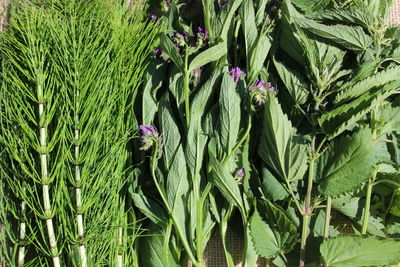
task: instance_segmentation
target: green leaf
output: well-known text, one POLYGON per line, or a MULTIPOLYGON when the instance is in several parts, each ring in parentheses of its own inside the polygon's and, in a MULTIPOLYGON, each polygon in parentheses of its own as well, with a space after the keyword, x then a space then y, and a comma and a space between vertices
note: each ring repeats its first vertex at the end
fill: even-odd
POLYGON ((219 59, 227 53, 227 48, 226 43, 222 42, 220 43, 215 45, 209 48, 202 52, 194 58, 191 62, 189 66, 189 72, 193 71, 194 70, 211 62, 217 61, 219 59))
POLYGON ((239 132, 240 126, 241 116, 241 112, 240 108, 241 98, 236 88, 234 81, 230 76, 229 73, 225 73, 222 82, 219 101, 220 113, 219 119, 220 135, 220 140, 221 144, 226 156, 232 151, 236 144, 239 132))
POLYGON ((376 137, 380 137, 382 135, 386 133, 390 133, 394 130, 396 129, 400 129, 400 107, 396 107, 392 106, 389 102, 385 102, 379 106, 378 107, 375 113, 373 126, 372 127, 376 132, 376 137))
POLYGON ((178 148, 181 141, 181 138, 177 123, 173 116, 172 110, 169 101, 168 96, 168 92, 162 97, 159 109, 160 107, 159 115, 159 119, 163 136, 163 140, 164 156, 163 158, 165 162, 166 168, 169 170, 176 153, 177 153, 178 148))
POLYGON ((228 42, 228 32, 229 30, 232 26, 232 18, 233 18, 236 11, 240 6, 243 0, 236 0, 232 1, 229 1, 228 4, 229 12, 226 17, 222 27, 221 31, 219 35, 222 40, 223 40, 225 44, 228 42))
POLYGON ((380 266, 393 264, 397 264, 400 260, 400 242, 392 239, 380 239, 372 237, 352 236, 339 236, 339 237, 328 239, 323 242, 320 248, 321 255, 326 266, 335 267, 333 266, 343 267, 350 266, 354 267, 357 266, 380 266))
POLYGON ((329 26, 322 24, 320 24, 308 19, 297 18, 296 20, 299 24, 302 27, 317 35, 330 40, 331 41, 348 49, 352 50, 356 52, 362 52, 368 50, 373 42, 372 38, 364 32, 363 28, 358 26, 353 26, 337 25, 329 26))
POLYGON ((226 165, 222 165, 217 159, 215 153, 215 142, 210 142, 209 147, 209 156, 210 162, 209 160, 210 167, 212 171, 212 177, 211 181, 220 191, 223 196, 233 205, 239 208, 241 212, 245 212, 244 208, 241 193, 239 188, 238 183, 234 178, 232 174, 227 170, 226 165))
POLYGON ((296 135, 296 130, 283 112, 278 102, 277 98, 273 95, 269 95, 266 101, 264 111, 263 129, 262 130, 259 150, 259 154, 266 164, 276 172, 283 180, 290 181, 302 179, 307 169, 307 146, 302 138, 296 135))
POLYGON ((320 157, 317 162, 318 178, 316 178, 322 182, 319 186, 319 191, 326 196, 336 196, 353 191, 361 186, 361 184, 371 178, 373 167, 376 161, 372 136, 370 129, 366 128, 360 130, 351 136, 342 137, 329 146, 329 147, 320 157))
POLYGON ((357 122, 362 118, 373 108, 381 103, 395 91, 398 87, 396 83, 389 83, 380 90, 376 92, 368 92, 349 103, 340 106, 332 110, 333 111, 325 112, 318 120, 319 124, 326 135, 331 139, 340 134, 344 131, 350 126, 357 122))
POLYGON ((248 60, 248 64, 250 71, 249 76, 251 81, 255 80, 263 66, 268 54, 271 47, 271 39, 266 34, 262 33, 258 36, 258 37, 255 44, 253 46, 251 50, 250 57, 248 60))
POLYGON ((182 73, 184 70, 184 63, 179 53, 178 49, 175 45, 170 39, 167 35, 163 34, 160 39, 162 39, 160 41, 161 47, 166 54, 168 55, 175 64, 181 71, 182 73))
POLYGON ((263 193, 267 198, 272 200, 273 201, 282 200, 286 198, 289 194, 285 188, 285 186, 281 184, 267 168, 263 167, 262 170, 262 177, 261 188, 263 193))
POLYGON ((354 24, 362 26, 365 28, 367 28, 374 24, 374 18, 372 14, 365 9, 359 8, 354 8, 342 9, 337 8, 333 9, 322 10, 322 12, 310 15, 309 18, 316 20, 328 20, 336 22, 341 22, 354 24))
POLYGON ((277 256, 280 252, 285 253, 290 251, 297 242, 298 235, 296 226, 288 219, 284 213, 268 201, 264 201, 258 210, 255 210, 250 220, 250 234, 252 238, 254 246, 259 255, 266 258, 271 258, 277 256), (261 217, 259 212, 264 212, 261 217), (267 221, 264 220, 265 217, 267 221))
POLYGON ((255 20, 255 16, 254 5, 253 0, 244 0, 244 2, 241 8, 240 12, 244 37, 246 48, 246 58, 249 59, 251 54, 251 50, 254 46, 258 37, 258 32, 255 20))
POLYGON ((153 121, 155 115, 158 109, 156 96, 157 90, 161 87, 163 79, 165 78, 165 70, 166 72, 165 64, 156 65, 153 61, 149 66, 147 72, 146 71, 145 84, 143 90, 142 113, 143 116, 142 121, 142 125, 151 125, 153 121))
POLYGON ((301 105, 306 103, 309 93, 309 87, 304 78, 295 70, 288 67, 274 57, 273 61, 279 75, 289 93, 292 97, 295 103, 301 105))
POLYGON ((154 223, 160 225, 166 225, 168 218, 167 214, 165 212, 161 206, 156 202, 149 198, 141 194, 135 193, 130 190, 129 190, 135 206, 154 223))
MULTIPOLYGON (((140 243, 139 241, 140 247, 139 253, 141 264, 141 266, 166 266, 163 257, 164 238, 165 233, 152 227, 148 230, 152 235, 146 235, 142 237, 140 243)), ((179 256, 174 254, 171 248, 171 243, 168 252, 168 267, 177 267, 181 266, 179 262, 179 256)))
POLYGON ((381 87, 393 81, 397 81, 398 86, 400 86, 400 79, 399 75, 400 71, 400 66, 398 67, 389 68, 385 70, 369 76, 369 77, 341 91, 336 97, 334 103, 341 103, 362 95, 366 92, 372 89, 377 87, 381 87))

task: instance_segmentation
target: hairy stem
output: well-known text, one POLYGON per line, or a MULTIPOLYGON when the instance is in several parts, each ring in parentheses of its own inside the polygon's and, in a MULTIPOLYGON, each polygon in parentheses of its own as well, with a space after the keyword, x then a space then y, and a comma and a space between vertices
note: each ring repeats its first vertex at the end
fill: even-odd
POLYGON ((189 55, 187 49, 185 50, 184 67, 184 78, 183 85, 185 100, 185 111, 186 123, 187 129, 189 129, 190 123, 190 103, 189 96, 190 92, 189 85, 189 74, 190 74, 188 70, 188 57, 189 55))
POLYGON ((328 196, 327 198, 326 205, 326 212, 324 228, 324 238, 328 238, 329 236, 329 230, 330 222, 331 212, 332 202, 332 198, 328 196))
MULTIPOLYGON (((48 172, 47 159, 47 127, 43 125, 40 125, 40 134, 39 138, 41 151, 40 156, 41 178, 42 182, 43 201, 46 224, 53 264, 56 267, 60 267, 60 261, 58 253, 58 248, 53 224, 51 203, 50 200, 50 196, 48 172)), ((45 121, 44 107, 44 103, 40 101, 39 106, 39 121, 40 123, 45 121)), ((39 93, 39 99, 43 99, 42 96, 42 90, 40 85, 38 89, 39 93)))
POLYGON ((369 218, 371 198, 372 193, 373 183, 374 182, 370 181, 367 186, 366 198, 364 214, 363 218, 362 229, 362 234, 366 234, 367 232, 369 218))
POLYGON ((168 222, 168 223, 165 235, 163 247, 163 259, 164 267, 169 267, 169 256, 168 258, 169 252, 169 245, 170 237, 172 229, 173 223, 171 219, 168 222))
POLYGON ((312 213, 311 204, 311 200, 313 181, 313 175, 315 159, 315 149, 314 151, 315 145, 315 136, 313 139, 311 153, 311 157, 309 167, 308 183, 307 187, 307 191, 303 215, 303 221, 301 238, 300 257, 300 261, 299 265, 300 267, 304 267, 305 265, 306 247, 306 242, 308 234, 308 230, 310 219, 312 213))

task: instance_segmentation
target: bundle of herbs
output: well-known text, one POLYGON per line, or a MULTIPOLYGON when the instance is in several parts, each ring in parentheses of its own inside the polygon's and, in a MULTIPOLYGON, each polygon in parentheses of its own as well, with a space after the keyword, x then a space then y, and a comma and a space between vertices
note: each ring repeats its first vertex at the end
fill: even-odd
POLYGON ((55 1, 17 1, 8 29, 2 36, 1 146, 3 150, 1 181, 3 207, 0 212, 6 235, 1 235, 3 258, 9 265, 100 266, 171 266, 206 266, 204 251, 212 236, 220 237, 227 267, 235 266, 232 245, 228 242, 227 229, 231 228, 242 237, 244 245, 241 260, 243 266, 256 266, 258 257, 264 257, 268 266, 385 266, 400 263, 400 179, 400 65, 400 27, 386 25, 385 20, 391 0, 324 1, 306 0, 212 0, 190 1, 162 0, 149 2, 149 17, 142 1, 55 1), (346 218, 352 234, 345 235, 339 218, 346 218))
POLYGON ((137 92, 148 63, 147 58, 154 45, 160 25, 147 19, 144 6, 137 4, 129 9, 123 3, 103 1, 17 1, 13 2, 12 16, 6 31, 1 35, 2 77, 1 97, 2 109, 2 189, 7 200, 2 219, 6 221, 7 235, 4 239, 3 253, 6 266, 99 266, 104 265, 125 266, 134 265, 137 257, 132 245, 138 234, 138 226, 130 208, 126 202, 126 186, 130 171, 127 167, 130 151, 128 144, 137 125, 132 109, 137 92))

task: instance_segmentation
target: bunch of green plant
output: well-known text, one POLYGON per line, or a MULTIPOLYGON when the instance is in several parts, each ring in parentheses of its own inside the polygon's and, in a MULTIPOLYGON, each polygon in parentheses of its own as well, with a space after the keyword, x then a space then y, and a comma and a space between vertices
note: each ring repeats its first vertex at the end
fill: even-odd
POLYGON ((388 27, 384 22, 391 1, 284 1, 277 11, 274 1, 204 1, 201 20, 183 14, 190 8, 191 1, 159 1, 165 12, 169 26, 163 37, 143 90, 142 117, 142 149, 152 149, 151 157, 141 169, 143 175, 152 177, 152 183, 139 184, 131 188, 133 203, 151 220, 146 225, 159 236, 144 238, 141 248, 143 252, 142 264, 150 266, 182 264, 187 256, 197 266, 203 266, 203 251, 212 231, 218 226, 229 267, 234 265, 226 235, 228 225, 238 228, 244 239, 243 263, 254 267, 257 257, 261 256, 279 266, 307 265, 342 266, 373 266, 398 263, 400 244, 394 238, 398 233, 398 155, 399 102, 398 27, 388 27), (340 227, 331 218, 332 208, 351 221, 355 236, 340 236, 340 227), (266 84, 269 79, 278 90, 266 84), (366 250, 371 256, 362 258, 366 250))
POLYGON ((2 36, 1 51, 3 63, 2 76, 2 134, 1 139, 6 159, 2 162, 5 178, 6 189, 10 191, 7 219, 16 221, 15 226, 9 229, 7 241, 13 245, 5 250, 15 254, 6 259, 9 266, 37 266, 48 265, 65 266, 135 265, 136 257, 132 244, 138 233, 136 220, 126 202, 126 186, 129 176, 127 167, 130 150, 128 144, 137 123, 133 113, 133 104, 147 64, 148 55, 155 43, 160 24, 147 20, 143 6, 136 3, 131 10, 125 7, 125 3, 102 1, 68 1, 16 2, 8 29, 2 36))

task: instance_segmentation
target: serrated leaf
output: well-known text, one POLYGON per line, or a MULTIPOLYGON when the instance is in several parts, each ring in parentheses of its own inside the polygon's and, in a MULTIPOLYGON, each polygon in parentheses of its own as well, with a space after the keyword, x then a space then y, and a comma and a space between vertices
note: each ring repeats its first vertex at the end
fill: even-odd
POLYGON ((262 170, 262 176, 261 189, 266 198, 273 200, 272 201, 282 200, 286 198, 289 194, 285 188, 285 186, 278 181, 274 176, 267 168, 263 167, 262 170))
POLYGON ((220 133, 219 131, 221 145, 226 155, 228 155, 232 151, 236 144, 240 128, 241 112, 240 108, 241 98, 236 88, 234 81, 230 76, 229 73, 225 73, 222 82, 219 101, 220 114, 219 119, 219 123, 220 133))
POLYGON ((388 84, 383 88, 376 92, 368 92, 349 103, 340 106, 332 110, 333 111, 325 112, 318 120, 319 124, 326 135, 331 139, 340 134, 348 127, 360 120, 363 116, 367 114, 372 108, 381 103, 397 89, 397 85, 392 83, 393 84, 388 84))
POLYGON ((395 130, 400 128, 400 107, 395 107, 390 104, 391 103, 386 102, 380 105, 379 105, 375 113, 373 124, 373 126, 372 126, 376 132, 376 136, 379 137, 384 134, 386 133, 390 133, 395 130))
POLYGON ((294 101, 296 103, 300 105, 304 104, 307 100, 309 94, 308 89, 309 87, 304 78, 295 70, 288 67, 284 64, 275 58, 273 61, 280 77, 294 101))
POLYGON ((211 62, 217 61, 219 59, 227 53, 227 48, 226 43, 221 43, 217 44, 207 49, 196 56, 191 62, 189 66, 189 72, 193 71, 194 70, 211 62))
POLYGON ((380 239, 373 237, 351 236, 342 236, 334 238, 328 239, 323 242, 320 248, 321 255, 326 266, 336 266, 340 267, 353 266, 351 267, 360 266, 379 266, 391 264, 397 264, 400 260, 400 242, 393 239, 380 239))
POLYGON ((141 194, 135 193, 130 190, 129 191, 135 206, 154 223, 160 225, 166 225, 168 218, 167 214, 166 214, 161 206, 156 202, 145 196, 141 194))
POLYGON ((283 180, 292 181, 302 178, 307 169, 307 147, 303 138, 296 135, 296 130, 283 112, 276 97, 270 94, 266 101, 264 111, 263 128, 260 141, 259 154, 266 164, 276 172, 283 180))
POLYGON ((376 161, 372 136, 370 129, 366 128, 367 129, 362 129, 350 136, 342 137, 334 142, 320 157, 317 162, 318 177, 321 182, 319 186, 319 191, 326 196, 336 196, 353 191, 361 186, 361 184, 371 178, 373 167, 376 161))
POLYGON ((337 25, 329 26, 322 24, 320 24, 308 19, 297 18, 296 20, 300 26, 317 35, 324 38, 328 39, 333 42, 346 48, 352 50, 356 52, 362 52, 368 50, 372 43, 373 43, 373 39, 363 31, 362 27, 356 26, 337 25))
POLYGON ((269 202, 263 202, 259 210, 255 210, 250 220, 250 234, 255 248, 259 255, 266 258, 271 258, 277 256, 281 252, 285 253, 290 251, 296 243, 298 237, 297 230, 293 223, 287 218, 285 214, 269 202), (265 216, 260 216, 260 212, 265 212, 265 216), (265 217, 267 221, 264 220, 265 217))
POLYGON ((377 73, 341 91, 335 98, 334 104, 341 103, 345 101, 348 101, 356 97, 360 96, 366 92, 376 87, 380 87, 390 82, 395 81, 399 81, 398 84, 400 87, 400 67, 393 67, 377 73))
POLYGON ((322 12, 314 14, 307 16, 308 18, 316 20, 330 20, 336 22, 340 21, 340 22, 356 24, 367 28, 374 24, 373 15, 367 10, 359 8, 355 8, 343 9, 336 8, 332 9, 322 10, 322 12))

